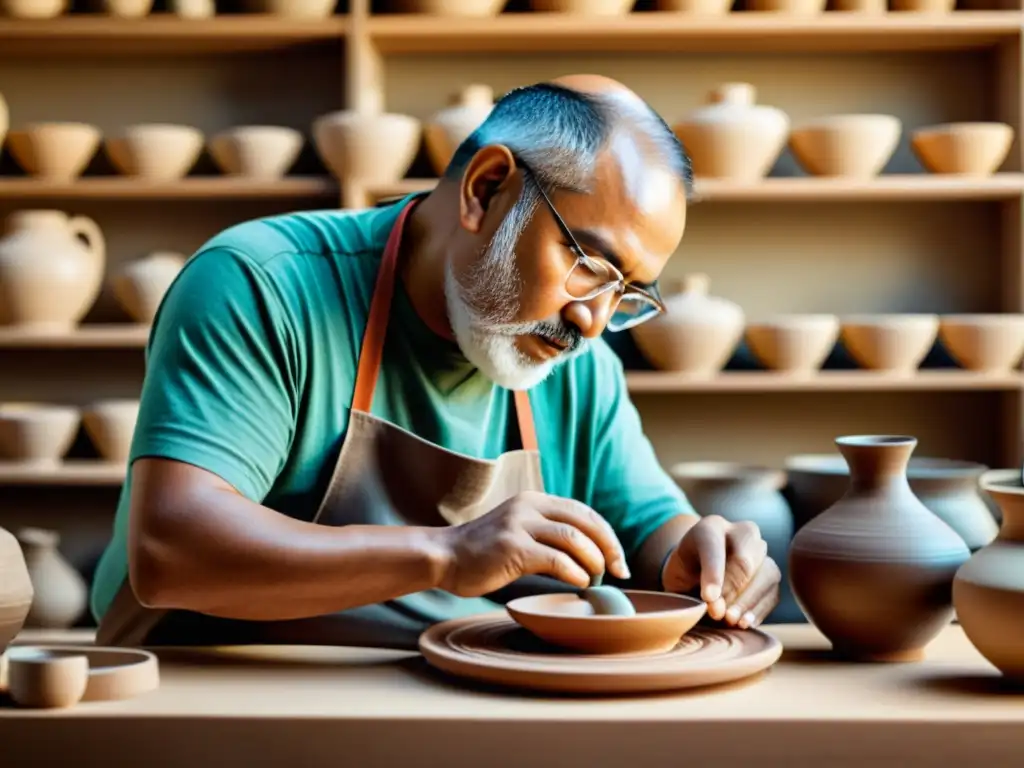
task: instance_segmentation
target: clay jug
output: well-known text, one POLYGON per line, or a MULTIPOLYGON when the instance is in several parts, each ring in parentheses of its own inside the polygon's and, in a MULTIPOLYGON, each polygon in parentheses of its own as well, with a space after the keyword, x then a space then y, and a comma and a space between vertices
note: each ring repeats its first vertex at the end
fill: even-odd
POLYGON ((17 538, 22 548, 34 591, 34 600, 25 622, 25 627, 55 629, 64 629, 73 626, 86 609, 88 596, 86 582, 75 568, 65 560, 58 548, 60 538, 58 532, 36 528, 24 528, 18 532, 17 538))
POLYGON ((766 176, 777 160, 787 141, 790 125, 789 117, 782 111, 774 107, 756 104, 756 88, 749 83, 724 83, 712 91, 707 98, 707 104, 674 126, 675 133, 690 154, 694 175, 698 177, 724 179, 740 182, 754 182, 766 176))
POLYGON ((793 515, 781 491, 786 483, 785 473, 774 469, 723 462, 688 462, 675 465, 671 470, 671 475, 687 496, 697 513, 703 517, 717 515, 731 522, 749 521, 757 525, 768 547, 768 554, 783 572, 779 603, 765 621, 774 623, 803 622, 804 618, 793 598, 786 574, 789 547, 793 534, 793 515))
POLYGON ((957 572, 953 585, 953 602, 961 626, 974 647, 1008 679, 1017 684, 1024 683, 1024 554, 1024 490, 1019 469, 1001 469, 987 472, 981 478, 981 486, 1001 508, 1003 521, 997 537, 990 544, 974 554, 957 572))
POLYGON ((22 550, 15 536, 0 527, 0 656, 23 627, 33 601, 34 591, 22 550))
POLYGON ((68 331, 78 324, 94 303, 101 289, 106 259, 105 240, 96 222, 85 216, 70 217, 59 210, 24 210, 10 214, 7 220, 7 233, 0 241, 0 321, 41 330, 68 331))
POLYGON ((664 299, 667 312, 631 329, 631 334, 639 350, 655 368, 702 376, 714 375, 722 369, 734 351, 744 331, 745 317, 742 309, 734 302, 709 295, 710 281, 706 274, 692 274, 676 285, 670 285, 664 299))
POLYGON ((132 261, 121 268, 112 280, 112 287, 115 298, 122 307, 136 322, 148 324, 152 323, 165 294, 185 264, 187 258, 180 253, 158 251, 132 261))
POLYGON ((794 595, 810 621, 830 640, 836 652, 849 657, 877 661, 909 661, 923 658, 925 646, 953 620, 952 583, 956 571, 971 555, 962 538, 919 500, 910 487, 906 468, 918 440, 904 436, 846 436, 835 441, 849 467, 850 479, 846 493, 834 504, 800 529, 794 538, 790 550, 789 575, 794 595))
POLYGON ((473 84, 464 88, 450 100, 449 106, 435 114, 426 125, 424 131, 424 139, 431 164, 438 175, 442 175, 458 147, 489 115, 494 105, 494 91, 489 85, 473 84))

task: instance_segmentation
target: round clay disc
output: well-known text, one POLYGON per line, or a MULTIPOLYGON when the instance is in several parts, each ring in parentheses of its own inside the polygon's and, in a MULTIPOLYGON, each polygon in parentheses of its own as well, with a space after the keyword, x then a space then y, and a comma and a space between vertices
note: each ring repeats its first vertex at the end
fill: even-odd
POLYGON ((450 674, 486 683, 554 692, 599 694, 652 692, 700 687, 739 680, 769 668, 780 658, 783 648, 778 639, 758 629, 740 630, 696 627, 688 632, 672 650, 653 654, 591 655, 561 649, 541 641, 502 612, 456 619, 432 625, 419 638, 419 648, 429 665, 450 674))

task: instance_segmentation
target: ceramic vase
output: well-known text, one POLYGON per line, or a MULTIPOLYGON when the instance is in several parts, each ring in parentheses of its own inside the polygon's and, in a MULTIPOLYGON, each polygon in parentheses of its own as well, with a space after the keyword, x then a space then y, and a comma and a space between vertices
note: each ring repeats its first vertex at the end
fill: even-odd
POLYGON ((756 104, 756 88, 749 83, 724 83, 712 91, 707 98, 707 104, 674 126, 674 131, 690 155, 695 176, 743 182, 757 181, 768 174, 784 148, 789 132, 790 120, 784 112, 774 107, 756 104))
POLYGON ((473 84, 464 88, 450 100, 449 106, 435 114, 424 127, 424 139, 431 164, 438 175, 443 174, 458 147, 489 116, 494 104, 494 91, 489 85, 473 84))
POLYGON ((910 488, 906 468, 918 440, 904 436, 846 436, 834 441, 849 466, 850 480, 846 493, 833 505, 801 529, 795 536, 790 549, 789 576, 795 598, 809 620, 831 641, 834 651, 849 658, 879 661, 911 661, 923 658, 925 646, 953 619, 952 582, 956 571, 971 555, 961 536, 923 504, 910 488))
POLYGON ((34 591, 22 549, 14 535, 0 527, 0 656, 21 630, 29 613, 34 597, 34 591))
POLYGON ((689 462, 674 465, 670 473, 701 517, 717 515, 731 522, 749 521, 757 525, 768 547, 768 554, 783 572, 779 603, 765 621, 774 623, 801 622, 805 619, 795 602, 787 578, 788 551, 793 534, 793 515, 781 491, 786 481, 786 473, 768 468, 721 462, 689 462))
POLYGON ((0 322, 54 331, 66 331, 77 325, 94 303, 101 289, 106 259, 105 241, 99 226, 90 218, 83 216, 70 217, 63 212, 55 210, 24 210, 10 215, 7 220, 7 233, 0 241, 0 322))
POLYGON ((718 373, 728 361, 744 332, 745 316, 742 309, 732 301, 709 295, 710 281, 706 274, 692 274, 666 293, 664 299, 667 309, 665 313, 631 329, 631 334, 642 354, 656 368, 700 376, 709 376, 718 373))
POLYGON ((151 324, 154 320, 164 296, 186 262, 186 257, 179 253, 158 251, 130 262, 122 267, 112 279, 112 288, 115 298, 125 311, 138 323, 151 324))
POLYGON ((86 609, 88 596, 85 580, 58 550, 60 539, 58 532, 37 528, 25 528, 18 532, 17 537, 22 549, 34 592, 34 599, 25 621, 26 628, 65 629, 74 625, 86 609))

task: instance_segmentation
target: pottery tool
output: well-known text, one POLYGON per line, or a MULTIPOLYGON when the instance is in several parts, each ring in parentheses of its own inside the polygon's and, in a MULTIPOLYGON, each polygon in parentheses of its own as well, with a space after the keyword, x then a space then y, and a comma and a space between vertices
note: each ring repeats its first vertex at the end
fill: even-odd
POLYGON ((622 590, 609 586, 594 586, 580 591, 580 596, 588 602, 596 615, 629 616, 636 616, 636 610, 629 598, 622 590))

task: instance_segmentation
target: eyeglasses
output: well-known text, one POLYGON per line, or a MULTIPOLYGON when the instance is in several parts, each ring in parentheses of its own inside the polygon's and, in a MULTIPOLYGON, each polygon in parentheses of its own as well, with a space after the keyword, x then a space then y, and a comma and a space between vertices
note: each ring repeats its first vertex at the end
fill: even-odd
POLYGON ((616 303, 612 315, 607 324, 608 331, 619 332, 636 326, 666 311, 656 282, 643 288, 626 282, 621 272, 613 265, 604 260, 589 256, 580 245, 552 203, 546 191, 529 168, 519 160, 520 165, 532 175, 547 206, 566 239, 576 259, 566 278, 565 291, 577 301, 589 301, 610 291, 616 291, 616 303))

